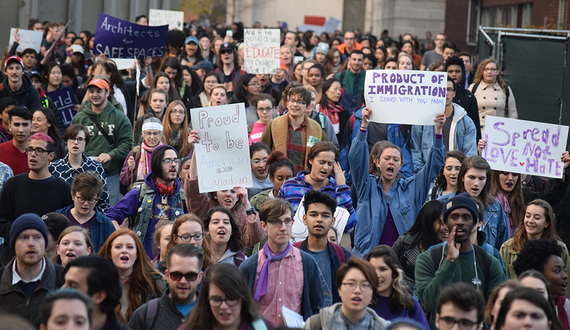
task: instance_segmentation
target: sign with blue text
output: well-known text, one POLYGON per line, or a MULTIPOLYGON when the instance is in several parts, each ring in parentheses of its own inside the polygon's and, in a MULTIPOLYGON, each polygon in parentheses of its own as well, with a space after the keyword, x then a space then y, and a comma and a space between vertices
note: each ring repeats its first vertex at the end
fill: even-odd
POLYGON ((166 42, 168 35, 168 25, 154 27, 141 25, 119 19, 100 12, 95 35, 94 46, 93 51, 94 55, 104 54, 109 58, 131 58, 143 59, 147 57, 162 57, 166 51, 166 42))
POLYGON ((52 92, 46 93, 54 102, 59 111, 65 127, 69 126, 73 118, 77 112, 75 111, 74 107, 77 103, 72 86, 67 88, 59 89, 52 92))
POLYGON ((421 125, 435 125, 434 120, 436 114, 443 113, 445 107, 447 83, 447 73, 411 70, 367 70, 366 74, 364 91, 366 105, 372 109, 371 121, 381 123, 421 125))
POLYGON ((195 155, 200 193, 231 189, 237 186, 248 187, 253 186, 245 108, 243 103, 201 108, 195 108, 191 110, 191 117, 193 129, 199 131, 200 142, 195 144, 195 155))
POLYGON ((486 145, 481 154, 488 162, 493 170, 495 170, 556 178, 561 178, 563 173, 563 164, 561 158, 566 146, 569 128, 565 126, 494 116, 487 116, 484 135, 486 145))

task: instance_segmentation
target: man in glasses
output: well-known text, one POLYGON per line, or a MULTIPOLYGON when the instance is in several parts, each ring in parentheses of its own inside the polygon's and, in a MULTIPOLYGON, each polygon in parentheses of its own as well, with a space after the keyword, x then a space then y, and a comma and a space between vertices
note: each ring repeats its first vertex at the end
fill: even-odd
POLYGON ((166 260, 167 270, 165 270, 165 276, 168 284, 168 288, 160 298, 156 298, 141 306, 133 313, 128 323, 129 329, 148 329, 175 330, 179 328, 196 303, 197 297, 197 288, 202 279, 202 266, 204 259, 203 250, 190 244, 177 244, 168 252, 166 260))
POLYGON ((246 73, 239 65, 238 58, 237 50, 235 44, 226 42, 222 44, 219 50, 220 55, 219 56, 217 63, 218 68, 216 68, 215 72, 218 76, 221 82, 226 86, 228 99, 232 98, 234 94, 234 87, 240 77, 246 73))
POLYGON ((151 155, 151 171, 146 176, 143 182, 138 182, 134 184, 132 189, 114 206, 110 208, 106 215, 113 221, 117 222, 116 226, 122 223, 125 218, 129 218, 128 227, 134 230, 142 242, 148 256, 153 260, 155 256, 153 249, 153 238, 156 224, 161 220, 173 221, 187 211, 184 194, 180 181, 177 177, 178 167, 180 160, 177 152, 173 146, 163 144, 155 148, 151 155))
MULTIPOLYGON (((5 184, 0 196, 0 234, 6 241, 3 246, 10 246, 8 234, 13 221, 22 214, 29 213, 34 213, 40 216, 72 204, 69 184, 51 174, 48 167, 49 163, 55 155, 54 139, 43 133, 36 133, 30 137, 26 150, 30 172, 11 177, 5 184)), ((2 264, 6 264, 13 256, 13 251, 4 248, 1 259, 2 264)))
POLYGON ((435 325, 438 330, 446 330, 450 329, 469 330, 481 329, 485 311, 485 301, 481 293, 471 286, 465 283, 454 283, 443 290, 437 299, 437 311, 435 325))

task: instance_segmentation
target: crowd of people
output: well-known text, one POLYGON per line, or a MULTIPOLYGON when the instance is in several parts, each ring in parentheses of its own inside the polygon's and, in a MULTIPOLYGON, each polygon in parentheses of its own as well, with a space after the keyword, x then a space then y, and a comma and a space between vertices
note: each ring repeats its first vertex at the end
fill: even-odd
MULTIPOLYGON (((136 60, 138 68, 119 70, 115 61, 93 51, 94 36, 90 31, 72 32, 59 23, 30 20, 28 29, 45 32, 40 52, 28 48, 18 53, 19 37, 17 30, 2 62, 0 93, 0 321, 0 329, 205 329, 255 330, 296 328, 315 329, 570 329, 570 257, 561 223, 568 220, 570 154, 556 155, 564 166, 562 180, 494 170, 481 155, 486 143, 481 139, 487 115, 517 118, 515 94, 501 77, 501 69, 493 58, 475 59, 441 34, 421 40, 408 33, 395 40, 385 31, 380 37, 353 31, 320 34, 281 29, 280 67, 275 74, 251 74, 244 71, 243 23, 169 30, 166 56, 136 60), (193 149, 203 138, 190 119, 190 109, 244 103, 253 187, 237 187, 204 193, 199 192, 197 157, 193 149), (364 77, 369 70, 426 70, 447 72, 445 105, 430 126, 369 122, 373 110, 365 105, 364 77), (68 123, 48 93, 71 86, 77 102, 73 119, 68 123)), ((145 26, 149 20, 142 14, 135 22, 145 26)))

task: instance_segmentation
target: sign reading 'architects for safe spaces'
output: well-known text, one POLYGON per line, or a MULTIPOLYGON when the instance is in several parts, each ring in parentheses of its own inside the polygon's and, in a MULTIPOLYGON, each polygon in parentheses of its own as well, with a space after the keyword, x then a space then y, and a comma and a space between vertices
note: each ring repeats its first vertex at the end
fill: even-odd
POLYGON ((200 193, 231 189, 236 186, 252 187, 252 173, 250 160, 245 107, 243 103, 192 109, 191 114, 193 129, 197 130, 201 139, 199 143, 195 143, 195 155, 200 193))
POLYGON ((372 109, 371 121, 381 123, 424 125, 435 125, 434 121, 436 114, 443 112, 445 108, 447 81, 447 72, 434 72, 411 70, 367 70, 365 84, 365 97, 366 105, 372 109))
POLYGON ((280 67, 280 34, 279 29, 245 29, 244 34, 244 42, 245 46, 244 57, 244 68, 247 73, 254 74, 274 74, 280 67))
POLYGON ((493 170, 503 171, 556 178, 561 178, 563 173, 563 165, 561 158, 566 146, 568 135, 569 127, 565 126, 493 116, 487 116, 484 135, 486 145, 481 154, 488 162, 493 170))

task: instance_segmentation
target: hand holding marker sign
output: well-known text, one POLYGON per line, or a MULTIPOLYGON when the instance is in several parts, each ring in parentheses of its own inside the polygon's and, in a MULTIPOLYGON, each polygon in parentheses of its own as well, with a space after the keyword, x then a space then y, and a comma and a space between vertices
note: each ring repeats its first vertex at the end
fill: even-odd
POLYGON ((487 116, 484 135, 486 145, 481 154, 489 163, 493 170, 505 171, 546 177, 561 178, 563 173, 563 164, 559 159, 565 150, 569 128, 565 126, 528 121, 501 117, 487 116))

